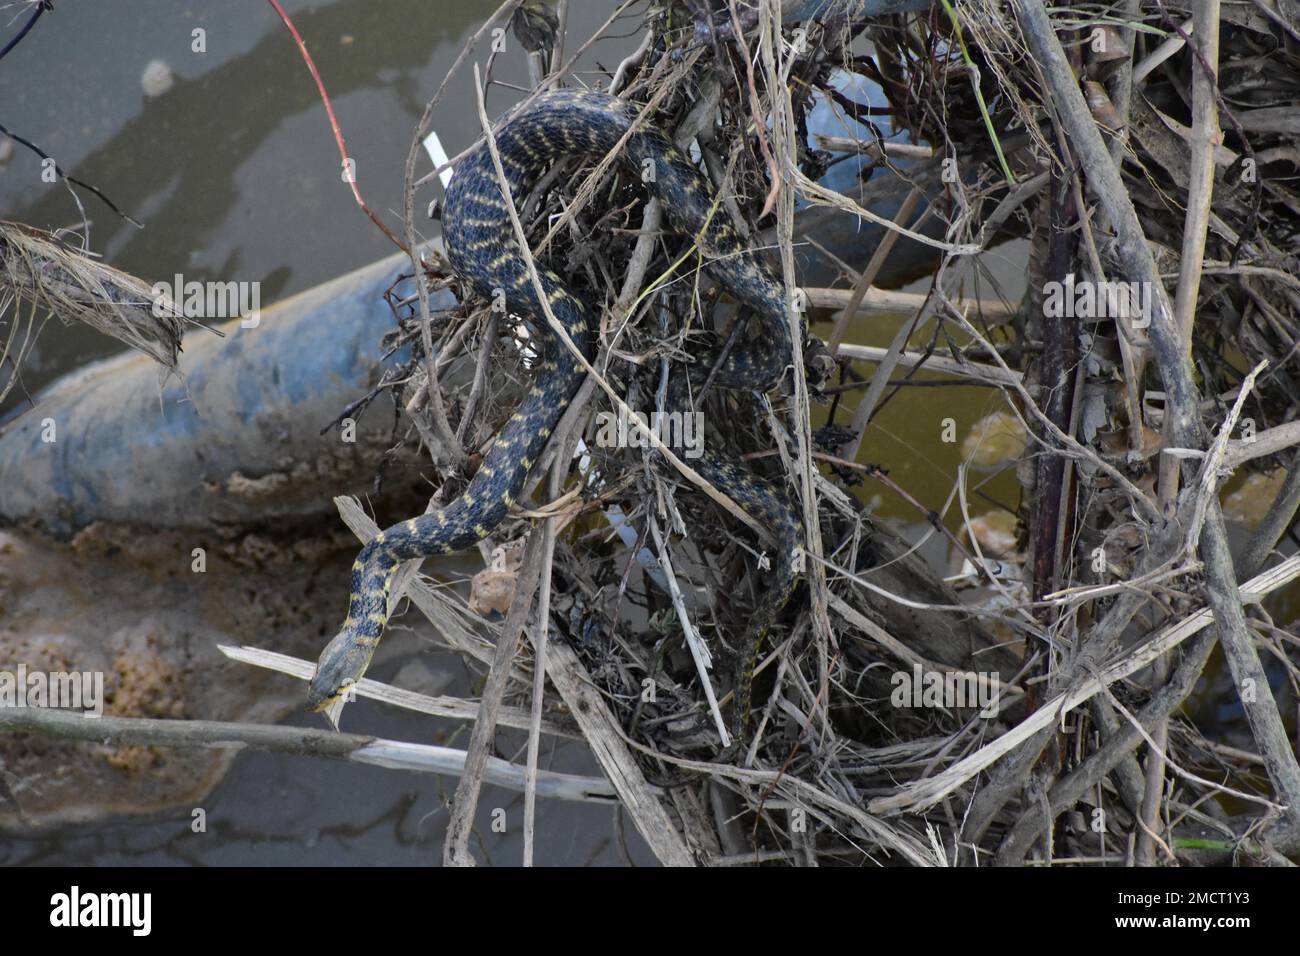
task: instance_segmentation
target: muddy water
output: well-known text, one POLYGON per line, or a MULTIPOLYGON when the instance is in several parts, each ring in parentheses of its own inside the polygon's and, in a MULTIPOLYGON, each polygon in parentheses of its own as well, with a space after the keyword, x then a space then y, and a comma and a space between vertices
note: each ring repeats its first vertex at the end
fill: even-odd
MULTIPOLYGON (((1008 409, 999 390, 953 383, 951 377, 923 372, 908 377, 907 369, 898 369, 891 380, 899 382, 906 378, 917 384, 904 385, 876 411, 863 437, 858 461, 883 466, 892 478, 928 507, 938 511, 953 493, 964 440, 976 423, 991 414, 1008 409)), ((964 283, 966 295, 1017 303, 1025 290, 1024 267, 1028 243, 1016 239, 980 256, 981 281, 964 283)), ((1021 491, 1009 467, 984 472, 972 470, 968 479, 968 502, 973 515, 998 507, 1017 510, 1021 491)), ((896 495, 869 479, 857 489, 858 495, 877 515, 920 530, 925 527, 924 516, 896 495)), ((845 342, 887 348, 900 328, 913 320, 910 315, 859 316, 850 325, 845 342)), ((853 394, 836 412, 835 424, 847 426, 862 390, 853 394)), ((925 350, 934 334, 932 324, 919 332, 908 346, 911 351, 925 350)), ((948 526, 956 531, 963 519, 955 502, 944 515, 948 526)), ((858 371, 868 379, 877 371, 874 364, 858 363, 858 371)), ((814 427, 824 424, 829 407, 814 412, 814 427)), ((926 292, 930 279, 923 279, 906 288, 916 292, 926 292)), ((829 322, 813 326, 822 336, 829 335, 829 322)), ((935 355, 946 354, 941 336, 935 355)))

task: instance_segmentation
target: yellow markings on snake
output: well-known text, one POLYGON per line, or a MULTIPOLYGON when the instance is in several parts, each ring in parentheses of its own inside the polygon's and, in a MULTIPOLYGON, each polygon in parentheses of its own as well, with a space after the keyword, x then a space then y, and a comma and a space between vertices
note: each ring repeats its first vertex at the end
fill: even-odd
MULTIPOLYGON (((571 345, 589 362, 596 356, 595 338, 587 320, 597 311, 575 295, 556 272, 541 265, 545 295, 571 340, 567 343, 553 335, 516 238, 492 155, 484 144, 459 162, 444 196, 442 223, 447 256, 465 288, 490 301, 502 289, 512 289, 511 311, 539 331, 528 351, 536 356, 535 380, 486 453, 466 491, 440 510, 394 525, 372 539, 354 565, 348 619, 322 653, 308 691, 308 705, 319 710, 364 674, 387 619, 387 599, 397 559, 454 552, 489 534, 518 497, 530 470, 585 377, 571 345)), ((733 298, 753 312, 761 331, 736 343, 718 369, 717 386, 743 394, 772 391, 789 363, 794 343, 787 320, 784 287, 736 234, 705 179, 690 160, 654 127, 636 125, 637 107, 597 91, 554 90, 542 94, 500 127, 494 138, 518 210, 524 206, 523 184, 536 182, 554 160, 578 151, 600 158, 622 142, 621 161, 636 183, 647 159, 655 164, 656 180, 646 184, 688 249, 678 264, 696 251, 705 252, 705 268, 733 298)), ((771 621, 789 597, 798 574, 788 557, 802 545, 801 527, 782 490, 709 452, 691 463, 698 474, 767 525, 781 546, 740 645, 734 700, 742 738, 759 648, 771 621)), ((716 362, 716 353, 691 364, 692 372, 673 379, 694 386, 716 362)))

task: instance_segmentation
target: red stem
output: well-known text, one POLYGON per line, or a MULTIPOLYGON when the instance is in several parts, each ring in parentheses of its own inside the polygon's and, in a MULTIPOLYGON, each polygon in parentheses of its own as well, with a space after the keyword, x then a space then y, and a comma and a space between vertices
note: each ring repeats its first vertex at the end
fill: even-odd
POLYGON ((355 167, 351 165, 344 138, 330 99, 316 66, 302 38, 292 21, 277 0, 268 0, 292 35, 296 43, 316 85, 328 116, 332 131, 338 147, 343 165, 347 167, 351 173, 349 183, 356 202, 376 226, 399 248, 409 253, 406 246, 373 212, 363 199, 356 181, 355 167))

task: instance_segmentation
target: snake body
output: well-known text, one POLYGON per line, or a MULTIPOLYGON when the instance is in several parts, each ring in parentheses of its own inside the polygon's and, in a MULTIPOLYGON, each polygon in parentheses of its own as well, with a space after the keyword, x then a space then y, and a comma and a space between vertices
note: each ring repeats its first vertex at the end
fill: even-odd
MULTIPOLYGON (((385 529, 363 548, 353 566, 348 614, 341 630, 323 651, 309 689, 309 707, 324 710, 363 674, 383 633, 393 576, 403 560, 460 551, 488 535, 504 518, 582 380, 583 369, 568 347, 550 333, 510 221, 491 153, 485 144, 457 166, 444 200, 444 242, 455 271, 478 292, 488 298, 504 294, 509 312, 528 319, 547 347, 530 390, 497 435, 464 494, 443 508, 385 529)), ((790 361, 792 343, 781 285, 745 245, 725 214, 717 214, 708 183, 682 153, 658 130, 645 126, 628 135, 620 156, 657 196, 674 228, 694 238, 710 274, 763 322, 761 334, 735 344, 713 374, 715 384, 726 388, 767 391, 776 385, 790 361)), ((612 150, 634 125, 636 111, 624 101, 599 93, 564 90, 545 93, 501 128, 495 139, 506 182, 518 206, 541 174, 562 157, 578 154, 600 157, 612 150)), ((802 541, 800 527, 782 492, 739 465, 708 452, 692 464, 702 476, 731 497, 772 534, 777 546, 769 581, 748 625, 737 675, 737 727, 743 732, 750 708, 750 691, 759 645, 773 618, 788 600, 796 580, 795 559, 802 541)), ((595 344, 589 326, 591 311, 555 273, 539 266, 539 277, 552 311, 576 347, 590 360, 595 344)), ((707 372, 713 363, 696 363, 707 372)))

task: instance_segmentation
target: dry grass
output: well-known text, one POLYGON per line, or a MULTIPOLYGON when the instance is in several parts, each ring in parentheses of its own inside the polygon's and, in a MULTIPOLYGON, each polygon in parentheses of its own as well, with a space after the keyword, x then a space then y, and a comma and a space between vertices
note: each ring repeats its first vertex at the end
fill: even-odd
MULTIPOLYGON (((627 776, 626 806, 652 792, 695 857, 715 862, 1110 863, 1268 857, 1268 844, 1294 848, 1286 826, 1244 839, 1278 813, 1258 756, 1277 741, 1212 742, 1224 729, 1170 716, 1196 685, 1215 640, 1204 606, 1202 525, 1216 514, 1223 474, 1192 457, 1163 517, 1157 440, 1168 416, 1160 398, 1171 370, 1145 334, 1105 318, 1052 324, 1043 317, 1041 285, 1065 269, 1087 279, 1131 277, 1062 119, 1014 12, 993 4, 959 5, 960 44, 942 7, 929 14, 812 27, 802 54, 781 38, 766 2, 736 44, 722 24, 705 30, 693 4, 646 22, 646 42, 616 71, 621 96, 655 106, 654 122, 697 144, 731 215, 789 278, 801 223, 848 202, 813 185, 827 158, 810 150, 801 131, 812 91, 828 89, 834 69, 869 70, 885 83, 899 127, 938 147, 934 158, 876 175, 919 193, 945 226, 932 291, 894 355, 936 349, 949 368, 1001 369, 1008 402, 1034 437, 1020 468, 1025 490, 1020 529, 1024 562, 958 597, 843 490, 850 470, 823 465, 845 441, 831 429, 813 434, 806 386, 765 399, 712 393, 704 403, 709 442, 785 483, 821 541, 810 549, 806 582, 765 651, 757 699, 766 705, 746 751, 726 754, 716 716, 730 705, 729 650, 763 581, 754 559, 763 544, 651 450, 597 448, 595 413, 653 406, 663 365, 699 353, 706 328, 725 336, 732 316, 701 272, 673 270, 685 240, 658 232, 659 212, 610 161, 549 176, 520 211, 534 250, 604 309, 596 370, 602 388, 585 390, 552 444, 564 456, 580 434, 588 455, 567 481, 585 492, 553 517, 563 528, 544 567, 551 633, 577 652, 565 660, 603 699, 601 758, 627 776), (987 322, 959 307, 958 263, 1008 227, 1031 239, 1031 291, 1015 322, 987 322), (1002 714, 988 721, 967 707, 904 709, 890 704, 891 676, 915 667, 1001 684, 1002 714), (1263 811, 1233 819, 1215 793, 1260 793, 1263 811), (1044 381, 1068 382, 1067 401, 1045 399, 1044 381), (961 182, 944 180, 943 159, 956 158, 961 182), (795 214, 791 201, 798 191, 814 205, 795 214)), ((1297 199, 1285 174, 1297 137, 1287 130, 1254 134, 1253 153, 1269 172, 1257 190, 1221 166, 1190 349, 1201 387, 1200 428, 1248 417, 1257 433, 1292 420, 1299 297, 1294 257, 1297 199)), ((1174 288, 1188 195, 1191 54, 1184 48, 1125 94, 1133 70, 1172 32, 1155 4, 1054 10, 1053 17, 1102 122, 1118 111, 1098 90, 1128 103, 1127 135, 1101 134, 1122 161, 1123 184, 1174 288), (1111 43, 1138 37, 1132 53, 1085 44, 1099 24, 1111 43)), ((1249 129, 1253 102, 1294 95, 1287 65, 1248 56, 1282 28, 1233 10, 1224 26, 1223 82, 1249 129)), ((480 445, 516 398, 519 344, 509 328, 483 338, 485 312, 473 307, 444 327, 444 338, 495 349, 470 435, 480 445)), ((1295 634, 1252 604, 1247 622, 1256 643, 1295 688, 1295 634)), ((1295 574, 1291 561, 1258 584, 1262 594, 1285 587, 1295 574)), ((1292 458, 1291 442, 1248 466, 1264 472, 1292 458)), ((846 356, 838 364, 845 385, 872 373, 846 356)), ((504 700, 525 700, 532 691, 524 680, 503 682, 504 700)), ((966 474, 954 475, 954 507, 967 514, 966 474)), ((1281 537, 1276 519, 1263 530, 1265 555, 1281 537)), ((1243 445, 1223 442, 1221 459, 1240 463, 1243 445)), ((666 860, 681 844, 651 840, 666 860)), ((529 525, 508 523, 500 537, 526 533, 529 525)))
MULTIPOLYGON (((868 363, 851 347, 835 357, 832 387, 807 382, 797 355, 790 387, 765 397, 711 392, 703 399, 708 445, 785 484, 809 531, 805 581, 764 650, 755 698, 763 710, 743 751, 725 747, 733 649, 763 583, 760 539, 679 463, 646 448, 598 448, 595 414, 655 405, 666 370, 730 334, 735 316, 635 181, 611 161, 559 168, 521 205, 515 228, 601 312, 600 351, 532 480, 554 477, 496 536, 532 536, 505 623, 477 622, 414 579, 415 604, 486 677, 445 847, 446 862, 468 863, 471 820, 498 723, 540 736, 560 725, 587 740, 626 811, 659 858, 670 864, 1101 865, 1282 861, 1300 851, 1300 772, 1280 719, 1300 691, 1295 620, 1273 619, 1300 560, 1273 561, 1300 501, 1296 416, 1300 130, 1276 104, 1297 99, 1296 27, 1256 6, 1198 0, 1195 51, 1178 32, 1193 13, 1163 0, 1045 10, 1034 0, 965 4, 864 22, 827 17, 799 43, 773 0, 751 6, 669 2, 651 8, 637 52, 602 74, 572 75, 552 39, 586 49, 567 36, 563 2, 553 24, 531 3, 526 35, 536 88, 567 82, 612 87, 699 155, 723 198, 720 206, 794 287, 794 246, 819 218, 860 208, 815 184, 831 158, 810 148, 803 130, 814 90, 830 98, 836 70, 862 72, 883 84, 896 126, 935 148, 901 169, 885 149, 868 194, 907 196, 943 227, 924 240, 940 254, 925 301, 891 347, 868 363), (848 487, 870 471, 843 459, 893 380, 933 352, 946 372, 999 388, 1031 440, 1014 468, 1022 490, 1015 554, 987 561, 978 540, 964 545, 973 569, 960 596, 897 534, 875 521, 848 487), (1029 292, 1010 322, 964 304, 960 267, 1007 229, 1029 238, 1029 292), (1043 287, 1068 275, 1090 281, 1162 278, 1150 329, 1107 317, 1047 316, 1043 287), (1219 500, 1229 472, 1288 470, 1268 491, 1255 532, 1230 555, 1219 500), (994 714, 966 705, 902 707, 891 697, 898 678, 920 673, 1000 690, 994 714), (526 634, 546 645, 544 699, 536 702, 526 634), (1244 720, 1226 724, 1204 715, 1240 702, 1244 720), (811 429, 816 404, 828 404, 826 428, 811 429), (1228 669, 1206 670, 1217 645, 1228 669), (1211 83, 1200 61, 1221 64, 1211 83)), ((533 343, 472 298, 459 311, 409 316, 400 337, 418 347, 409 375, 392 376, 416 434, 440 443, 452 424, 471 461, 518 398, 533 343), (447 402, 447 427, 429 424, 428 401, 447 402)), ((4 247, 10 280, 40 302, 106 321, 103 304, 135 300, 49 239, 10 229, 4 247)), ((917 502, 927 518, 969 521, 973 488, 963 467, 947 502, 917 502)), ((112 327, 164 361, 169 337, 118 315, 112 327)), ((838 301, 866 302, 878 262, 847 273, 838 301)), ((433 506, 464 487, 458 472, 445 476, 433 506)), ((463 714, 469 702, 441 702, 439 713, 463 714)))
POLYGON ((168 299, 155 309, 156 296, 149 284, 100 262, 49 233, 22 224, 0 221, 0 340, 0 402, 17 383, 22 362, 34 342, 37 323, 54 316, 65 323, 80 322, 153 358, 168 374, 175 373, 185 321, 168 299), (4 376, 5 361, 9 362, 9 374, 4 376))

